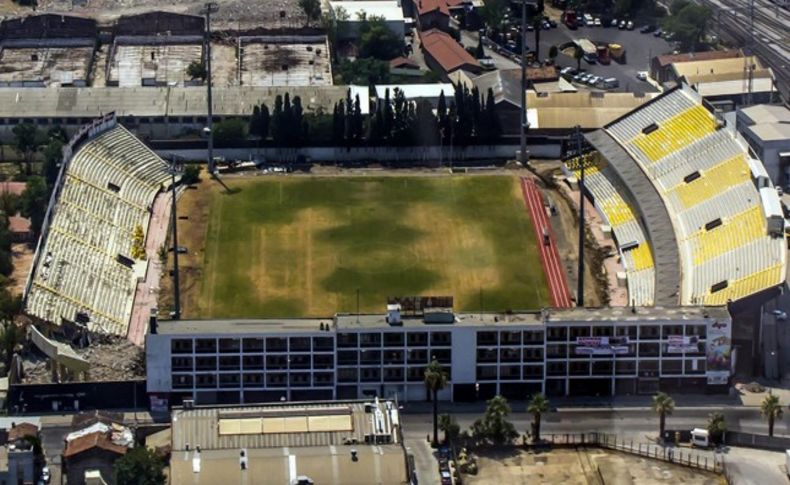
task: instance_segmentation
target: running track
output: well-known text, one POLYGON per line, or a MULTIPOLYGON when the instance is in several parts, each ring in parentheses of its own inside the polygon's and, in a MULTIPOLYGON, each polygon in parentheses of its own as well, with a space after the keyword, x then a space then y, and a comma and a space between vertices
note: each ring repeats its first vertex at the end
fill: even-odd
POLYGON ((556 243, 551 226, 548 219, 541 195, 533 179, 521 177, 521 185, 524 199, 534 225, 537 245, 540 250, 542 263, 548 282, 552 300, 554 307, 561 308, 567 308, 573 306, 568 285, 556 247, 556 243), (544 245, 542 236, 544 227, 549 231, 550 245, 544 245))

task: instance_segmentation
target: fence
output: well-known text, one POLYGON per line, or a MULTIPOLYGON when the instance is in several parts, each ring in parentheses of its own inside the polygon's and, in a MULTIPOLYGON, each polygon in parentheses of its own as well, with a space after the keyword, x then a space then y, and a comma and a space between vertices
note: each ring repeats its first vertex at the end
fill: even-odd
POLYGON ((555 446, 593 446, 623 452, 648 458, 660 460, 709 472, 726 474, 723 460, 715 457, 710 458, 689 450, 661 446, 650 443, 635 443, 631 440, 626 440, 619 438, 615 435, 611 435, 600 433, 583 433, 579 434, 556 434, 544 435, 543 439, 555 446))

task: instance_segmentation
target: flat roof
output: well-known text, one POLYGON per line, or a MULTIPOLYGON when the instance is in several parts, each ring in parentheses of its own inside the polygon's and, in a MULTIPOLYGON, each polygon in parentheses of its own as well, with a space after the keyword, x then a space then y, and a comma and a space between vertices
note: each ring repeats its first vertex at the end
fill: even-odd
POLYGON ((0 83, 5 84, 31 82, 43 83, 45 86, 66 84, 70 84, 76 81, 87 81, 93 54, 93 47, 81 47, 77 46, 65 47, 11 47, 5 46, 0 51, 0 83))
MULTIPOLYGON (((0 88, 0 118, 71 117, 97 117, 114 111, 117 116, 206 116, 206 90, 192 87, 149 87, 127 88, 101 87, 77 88, 0 88)), ((329 108, 338 100, 345 99, 347 90, 352 89, 352 97, 359 92, 362 113, 367 115, 369 108, 368 86, 343 86, 275 87, 214 87, 213 92, 213 114, 220 116, 249 115, 255 105, 265 101, 272 109, 276 95, 289 93, 292 99, 299 94, 306 112, 320 107, 329 108)))
POLYGON ((404 21, 403 9, 397 0, 376 0, 374 1, 329 1, 331 9, 335 11, 339 8, 343 8, 348 15, 348 21, 351 22, 359 21, 359 15, 366 15, 368 19, 373 16, 382 17, 387 21, 404 21))
MULTIPOLYGON (((736 79, 732 80, 703 82, 698 82, 694 83, 694 87, 702 97, 706 97, 735 95, 741 95, 749 92, 748 84, 742 79, 736 79)), ((752 82, 751 91, 754 93, 761 93, 770 92, 775 90, 772 77, 755 77, 752 82)))
POLYGON ((325 37, 319 42, 295 42, 289 43, 260 41, 243 43, 240 72, 242 84, 248 86, 331 86, 333 82, 328 48, 325 37))
MULTIPOLYGON (((499 327, 541 325, 545 322, 554 322, 603 321, 607 322, 652 320, 703 319, 707 314, 713 318, 725 318, 729 315, 725 307, 699 307, 695 306, 681 307, 673 305, 680 297, 670 295, 664 300, 673 300, 670 304, 651 307, 614 307, 590 308, 549 309, 526 312, 502 313, 491 312, 475 313, 454 313, 454 323, 425 323, 423 317, 402 314, 402 325, 392 328, 388 322, 386 314, 339 314, 333 317, 323 318, 292 319, 188 320, 159 322, 158 331, 159 335, 194 336, 215 335, 226 336, 262 333, 304 333, 320 334, 322 323, 327 330, 363 330, 367 329, 408 328, 438 330, 459 327, 499 327)), ((671 291, 673 286, 669 283, 664 291, 671 291)))
POLYGON ((790 123, 790 109, 782 105, 775 105, 761 104, 740 109, 739 112, 745 115, 755 124, 766 123, 790 123))
POLYGON ((201 60, 202 54, 202 45, 198 43, 191 44, 135 45, 122 44, 116 45, 111 62, 108 81, 116 83, 122 87, 135 87, 143 85, 143 80, 154 82, 158 85, 178 85, 183 86, 185 82, 191 80, 186 71, 190 63, 201 60))
POLYGON ((429 84, 425 84, 383 84, 374 86, 376 97, 383 99, 386 94, 386 90, 389 89, 391 99, 394 95, 394 91, 396 88, 403 92, 406 99, 423 98, 438 98, 443 91, 449 103, 450 99, 454 94, 455 87, 450 83, 433 83, 429 84))
POLYGON ((763 123, 747 127, 754 135, 763 141, 790 140, 790 124, 786 123, 763 123))
POLYGON ((761 77, 767 75, 769 71, 763 67, 758 58, 751 56, 740 58, 730 58, 674 63, 672 68, 678 77, 685 77, 689 84, 706 82, 745 79, 747 70, 750 66, 754 66, 753 77, 761 77))

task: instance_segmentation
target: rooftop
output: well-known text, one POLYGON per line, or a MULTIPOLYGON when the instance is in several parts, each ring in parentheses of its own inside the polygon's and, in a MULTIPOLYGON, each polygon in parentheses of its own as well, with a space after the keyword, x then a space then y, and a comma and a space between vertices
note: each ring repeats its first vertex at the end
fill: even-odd
POLYGON ((747 116, 754 124, 767 123, 790 123, 790 109, 781 105, 774 105, 760 104, 741 109, 740 112, 747 116))
POLYGON ((332 86, 331 64, 326 36, 302 37, 286 36, 288 37, 262 36, 242 41, 241 76, 242 85, 250 86, 332 86))
POLYGON ((764 141, 790 140, 790 123, 763 123, 749 127, 750 131, 759 138, 764 141))
POLYGON ((122 44, 116 45, 110 67, 108 83, 122 87, 135 87, 145 85, 155 85, 182 86, 187 82, 191 80, 185 71, 191 62, 200 60, 202 55, 202 47, 200 43, 187 44, 133 45, 122 44))
POLYGON ((442 68, 447 73, 466 66, 480 67, 479 62, 448 34, 436 29, 432 29, 420 33, 421 44, 424 50, 431 55, 442 68))
POLYGON ((662 67, 675 63, 703 60, 721 59, 728 58, 741 57, 742 55, 739 50, 725 50, 723 51, 714 51, 665 55, 657 56, 656 58, 662 67))
POLYGON ((36 424, 25 422, 17 423, 12 427, 8 431, 8 441, 13 442, 19 439, 23 438, 27 436, 38 436, 39 426, 36 424))
POLYGON ((385 97, 388 88, 392 98, 396 88, 403 92, 406 99, 423 98, 438 98, 443 91, 448 101, 454 96, 454 86, 449 83, 432 83, 430 84, 402 84, 404 85, 389 84, 375 85, 375 97, 382 99, 385 97))
POLYGON ((686 62, 674 63, 672 67, 677 77, 684 77, 689 84, 738 80, 743 81, 750 66, 754 66, 753 78, 764 77, 770 77, 770 71, 764 68, 758 59, 752 55, 748 57, 700 60, 686 62))
POLYGON ((107 433, 99 431, 71 440, 64 451, 63 456, 67 459, 94 448, 98 448, 121 455, 125 454, 127 450, 126 447, 113 443, 107 433))
POLYGON ((75 82, 87 80, 93 56, 93 47, 11 47, 5 46, 0 52, 0 85, 10 85, 26 83, 34 83, 46 86, 52 86, 69 85, 75 82))

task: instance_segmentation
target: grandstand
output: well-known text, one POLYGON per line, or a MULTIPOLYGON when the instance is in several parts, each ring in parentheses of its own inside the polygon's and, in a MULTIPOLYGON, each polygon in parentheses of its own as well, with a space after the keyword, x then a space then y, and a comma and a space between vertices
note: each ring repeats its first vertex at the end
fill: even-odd
POLYGON ((718 305, 737 300, 781 284, 785 278, 786 251, 782 220, 773 208, 778 206, 778 197, 759 161, 751 158, 747 145, 734 130, 727 129, 703 106, 700 96, 685 84, 651 101, 585 138, 592 148, 581 157, 576 156, 565 161, 566 175, 578 176, 581 160, 586 162, 585 187, 597 209, 612 228, 628 278, 629 301, 633 304, 663 304, 718 305), (655 278, 647 277, 650 268, 655 268, 655 278))
POLYGON ((24 296, 26 312, 33 317, 57 326, 70 322, 93 332, 126 335, 134 298, 137 279, 146 272, 146 261, 135 260, 132 249, 134 228, 147 229, 151 205, 156 195, 170 180, 167 164, 117 122, 113 115, 107 115, 81 130, 64 149, 64 162, 49 206, 24 296))

